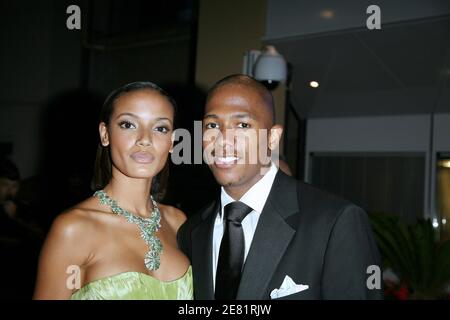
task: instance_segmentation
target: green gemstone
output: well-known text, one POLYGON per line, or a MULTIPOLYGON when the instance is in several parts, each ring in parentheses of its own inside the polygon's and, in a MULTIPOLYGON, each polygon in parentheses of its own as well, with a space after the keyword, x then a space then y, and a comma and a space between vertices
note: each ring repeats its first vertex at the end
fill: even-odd
POLYGON ((150 218, 144 218, 133 214, 119 207, 116 202, 107 195, 105 191, 99 190, 94 193, 94 196, 98 197, 101 204, 108 205, 115 214, 125 217, 128 222, 136 224, 140 229, 140 234, 142 238, 149 247, 150 250, 145 254, 144 263, 147 269, 152 270, 157 270, 160 266, 160 256, 163 251, 163 247, 161 241, 156 237, 155 232, 159 230, 161 226, 160 222, 161 218, 159 207, 152 197, 151 198, 153 206, 153 211, 150 218))

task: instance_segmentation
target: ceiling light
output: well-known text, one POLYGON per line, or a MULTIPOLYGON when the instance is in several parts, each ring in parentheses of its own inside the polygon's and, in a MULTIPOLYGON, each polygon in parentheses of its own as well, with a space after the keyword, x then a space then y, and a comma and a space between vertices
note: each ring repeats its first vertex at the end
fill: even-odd
POLYGON ((445 168, 450 168, 450 160, 443 160, 439 161, 439 166, 445 168))
POLYGON ((319 83, 316 81, 312 81, 308 84, 313 88, 315 88, 319 87, 319 83))
POLYGON ((320 12, 320 16, 325 19, 330 19, 334 17, 334 11, 327 9, 324 10, 320 12))

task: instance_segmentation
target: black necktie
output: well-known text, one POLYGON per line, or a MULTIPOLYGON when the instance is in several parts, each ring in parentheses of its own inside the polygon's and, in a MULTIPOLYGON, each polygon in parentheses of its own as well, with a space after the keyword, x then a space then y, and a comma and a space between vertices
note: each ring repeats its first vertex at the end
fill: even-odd
POLYGON ((215 297, 218 300, 232 300, 236 299, 237 291, 239 286, 243 264, 245 251, 245 241, 241 223, 245 216, 254 209, 241 202, 236 201, 230 203, 224 207, 224 233, 221 243, 217 268, 216 274, 215 297))

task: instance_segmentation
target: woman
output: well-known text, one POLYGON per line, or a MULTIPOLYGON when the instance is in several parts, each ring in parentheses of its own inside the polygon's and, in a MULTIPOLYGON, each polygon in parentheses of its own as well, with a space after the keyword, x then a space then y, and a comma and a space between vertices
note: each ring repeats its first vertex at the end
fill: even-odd
POLYGON ((177 230, 186 219, 181 210, 155 202, 158 190, 167 169, 167 157, 173 146, 172 138, 175 103, 161 88, 149 82, 136 82, 124 86, 111 93, 104 103, 99 126, 100 142, 96 160, 95 181, 98 191, 91 197, 56 218, 41 252, 34 299, 193 299, 191 266, 188 260, 177 247, 176 238, 177 230))

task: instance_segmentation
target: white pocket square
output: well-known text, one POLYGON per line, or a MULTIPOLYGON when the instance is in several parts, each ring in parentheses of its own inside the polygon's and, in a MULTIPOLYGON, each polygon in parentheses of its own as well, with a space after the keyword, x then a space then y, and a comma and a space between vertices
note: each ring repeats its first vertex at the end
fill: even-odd
POLYGON ((271 299, 281 298, 282 297, 296 293, 306 290, 310 287, 307 285, 300 284, 296 284, 290 277, 286 275, 284 279, 282 284, 279 289, 274 289, 270 294, 271 299))

